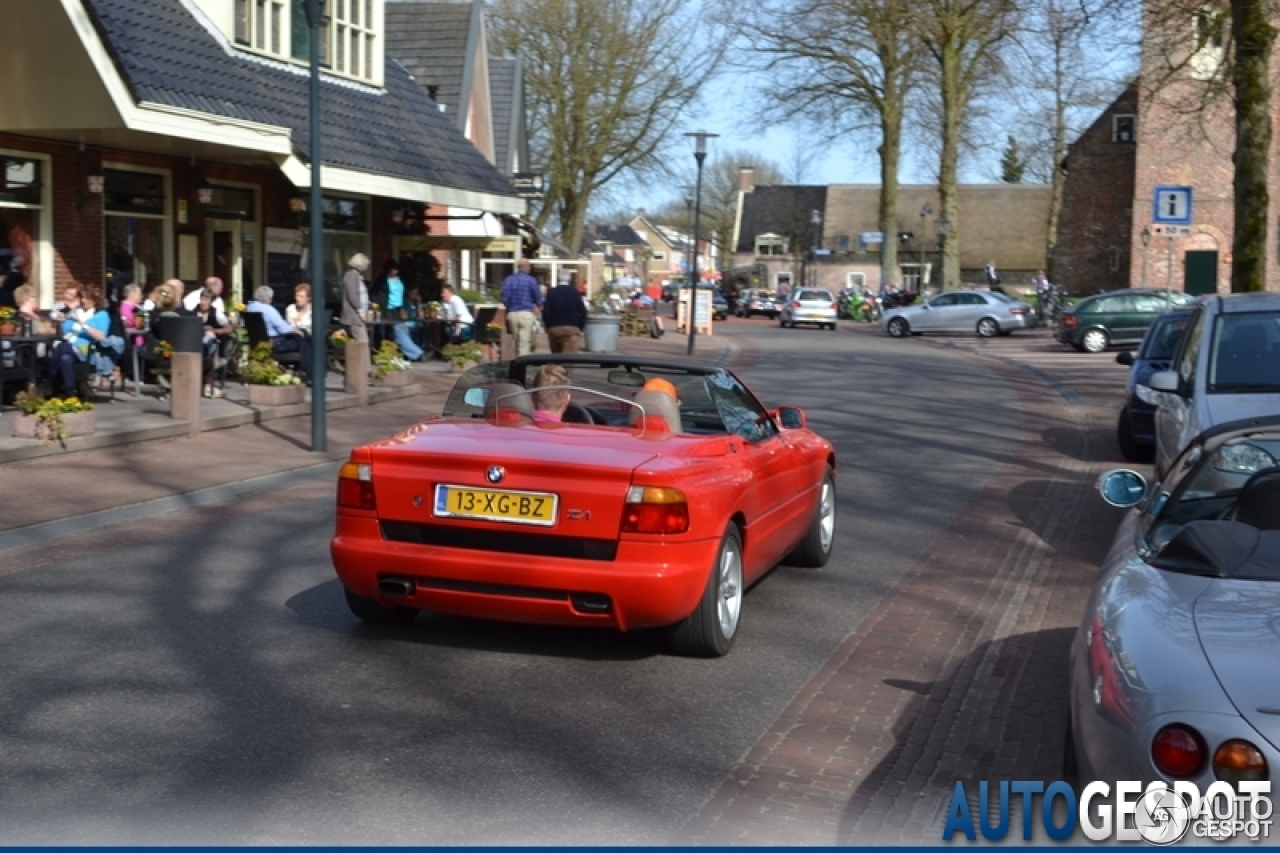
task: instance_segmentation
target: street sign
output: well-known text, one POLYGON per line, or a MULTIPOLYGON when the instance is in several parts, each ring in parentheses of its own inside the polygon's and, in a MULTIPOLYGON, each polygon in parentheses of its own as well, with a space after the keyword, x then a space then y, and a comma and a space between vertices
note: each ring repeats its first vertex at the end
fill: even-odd
POLYGON ((1153 224, 1150 229, 1152 236, 1179 237, 1191 237, 1192 229, 1190 225, 1171 225, 1153 224))
POLYGON ((1166 225, 1192 225, 1192 186, 1155 186, 1154 191, 1152 221, 1157 224, 1166 225))
POLYGON ((529 199, 541 198, 546 190, 543 173, 527 172, 525 173, 517 173, 512 176, 511 182, 519 197, 529 199))

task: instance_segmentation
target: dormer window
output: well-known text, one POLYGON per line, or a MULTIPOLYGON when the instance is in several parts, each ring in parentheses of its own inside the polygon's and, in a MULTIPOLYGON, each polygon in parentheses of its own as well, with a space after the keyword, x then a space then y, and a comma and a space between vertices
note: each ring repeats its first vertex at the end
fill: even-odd
MULTIPOLYGON (((380 45, 378 37, 383 0, 324 0, 324 21, 320 27, 321 64, 330 72, 376 84, 382 83, 379 63, 380 45)), ((234 41, 239 47, 287 61, 310 62, 310 32, 305 10, 306 0, 235 0, 234 17, 234 41)))
POLYGON ((778 234, 768 233, 768 234, 757 235, 755 249, 757 255, 762 255, 767 256, 771 255, 776 256, 788 254, 788 242, 786 238, 778 234))
POLYGON ((1113 142, 1124 144, 1132 144, 1136 142, 1136 130, 1135 132, 1136 118, 1134 115, 1117 115, 1113 117, 1113 142))

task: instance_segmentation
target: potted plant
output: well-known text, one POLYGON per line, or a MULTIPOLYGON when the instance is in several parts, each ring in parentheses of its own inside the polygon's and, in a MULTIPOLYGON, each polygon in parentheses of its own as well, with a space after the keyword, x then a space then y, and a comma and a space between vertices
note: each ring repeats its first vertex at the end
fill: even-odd
POLYGON ((34 389, 18 393, 14 403, 20 413, 14 424, 13 437, 39 439, 45 443, 55 439, 65 447, 67 437, 92 434, 96 427, 96 416, 93 405, 74 397, 46 398, 34 389))
POLYGON ((0 335, 7 336, 14 335, 17 330, 17 312, 13 307, 0 307, 0 335))
POLYGON ((350 340, 348 333, 343 329, 337 329, 330 334, 327 341, 327 360, 329 368, 337 373, 345 373, 346 347, 350 340))
POLYGON ((275 360, 271 344, 264 342, 254 347, 241 371, 243 379, 249 386, 249 401, 251 405, 273 406, 300 403, 305 400, 305 389, 299 377, 286 369, 275 360))
POLYGON ((454 372, 462 372, 480 363, 484 360, 485 353, 480 344, 473 341, 466 341, 447 345, 441 350, 442 355, 450 364, 454 372))
POLYGON ((405 358, 393 340, 383 340, 378 349, 372 355, 371 371, 373 378, 373 384, 385 387, 398 387, 411 384, 415 381, 409 370, 410 362, 405 358))

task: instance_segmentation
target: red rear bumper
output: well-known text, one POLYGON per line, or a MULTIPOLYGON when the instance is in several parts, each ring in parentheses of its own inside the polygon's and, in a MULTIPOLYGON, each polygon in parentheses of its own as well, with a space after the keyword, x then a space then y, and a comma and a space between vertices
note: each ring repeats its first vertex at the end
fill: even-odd
POLYGON ((671 625, 687 617, 699 603, 720 545, 718 538, 671 543, 659 539, 621 540, 614 561, 566 559, 384 541, 377 520, 339 512, 330 554, 339 579, 352 593, 390 605, 485 619, 536 624, 614 627, 622 631, 671 625), (378 583, 387 577, 413 580, 413 590, 408 596, 388 596, 379 592, 378 583))

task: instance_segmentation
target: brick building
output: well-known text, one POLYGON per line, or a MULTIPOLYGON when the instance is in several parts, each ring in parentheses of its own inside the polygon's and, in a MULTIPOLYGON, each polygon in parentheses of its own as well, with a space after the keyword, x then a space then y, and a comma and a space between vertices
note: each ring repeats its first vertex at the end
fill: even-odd
MULTIPOLYGON (((0 262, 21 255, 43 306, 52 303, 67 284, 130 280, 146 285, 175 276, 192 285, 210 274, 219 274, 242 300, 259 284, 271 284, 283 302, 304 270, 309 185, 309 33, 298 0, 247 3, 230 0, 0 0, 9 40, 0 59, 0 262)), ((379 261, 456 208, 505 216, 514 235, 526 207, 506 177, 473 145, 385 49, 382 0, 331 5, 322 41, 322 90, 324 265, 331 298, 351 253, 362 252, 379 261)), ((511 265, 519 247, 506 246, 511 265)))

